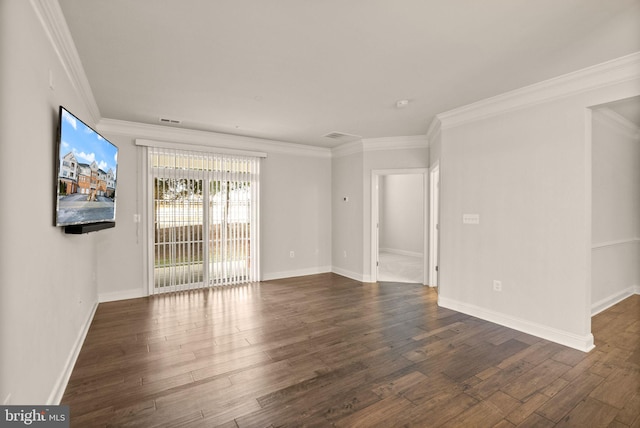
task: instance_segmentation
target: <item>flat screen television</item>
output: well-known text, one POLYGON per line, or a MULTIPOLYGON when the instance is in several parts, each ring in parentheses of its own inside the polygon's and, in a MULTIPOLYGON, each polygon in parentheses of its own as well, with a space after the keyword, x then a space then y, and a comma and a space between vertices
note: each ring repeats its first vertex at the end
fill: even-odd
POLYGON ((116 216, 116 193, 118 148, 62 106, 60 106, 59 113, 57 143, 56 200, 55 225, 65 227, 65 232, 76 234, 114 227, 116 216))

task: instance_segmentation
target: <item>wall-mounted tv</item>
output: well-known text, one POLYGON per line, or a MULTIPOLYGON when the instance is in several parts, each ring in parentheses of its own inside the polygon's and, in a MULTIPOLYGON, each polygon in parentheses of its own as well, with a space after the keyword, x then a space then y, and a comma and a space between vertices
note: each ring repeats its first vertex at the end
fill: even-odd
POLYGON ((78 234, 108 228, 115 226, 117 169, 118 148, 62 106, 59 109, 57 149, 56 199, 55 226, 64 226, 66 233, 78 234))

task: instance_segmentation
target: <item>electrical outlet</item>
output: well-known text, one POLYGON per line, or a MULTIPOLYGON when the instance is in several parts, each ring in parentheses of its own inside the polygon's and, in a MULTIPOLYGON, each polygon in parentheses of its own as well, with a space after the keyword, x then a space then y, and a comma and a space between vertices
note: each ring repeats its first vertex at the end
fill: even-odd
POLYGON ((345 249, 343 252, 343 257, 346 258, 347 258, 347 252, 345 249))
POLYGON ((290 251, 289 256, 291 257, 289 258, 293 258, 295 257, 295 253, 294 251, 290 251))
POLYGON ((502 285, 501 281, 497 280, 493 280, 493 290, 497 292, 501 292, 502 290, 502 285))

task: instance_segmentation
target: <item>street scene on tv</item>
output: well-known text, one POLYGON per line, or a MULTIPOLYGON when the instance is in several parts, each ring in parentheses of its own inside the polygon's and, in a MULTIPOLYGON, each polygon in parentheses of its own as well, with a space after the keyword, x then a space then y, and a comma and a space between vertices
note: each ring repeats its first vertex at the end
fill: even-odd
POLYGON ((56 222, 58 226, 86 223, 109 221, 115 221, 115 199, 117 160, 118 149, 81 121, 65 110, 61 108, 58 187, 57 192, 57 205, 56 222))

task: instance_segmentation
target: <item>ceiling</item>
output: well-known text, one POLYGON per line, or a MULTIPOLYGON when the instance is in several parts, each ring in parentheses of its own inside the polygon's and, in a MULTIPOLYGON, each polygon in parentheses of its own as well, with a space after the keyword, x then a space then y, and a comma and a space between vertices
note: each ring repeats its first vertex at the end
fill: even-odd
POLYGON ((424 134, 436 114, 530 84, 640 51, 640 0, 211 0, 59 0, 102 117, 158 125, 160 118, 182 121, 177 127, 242 135, 331 148, 350 139, 330 139, 323 135, 336 132, 370 138, 424 134), (395 107, 398 100, 409 100, 404 108, 395 107))

